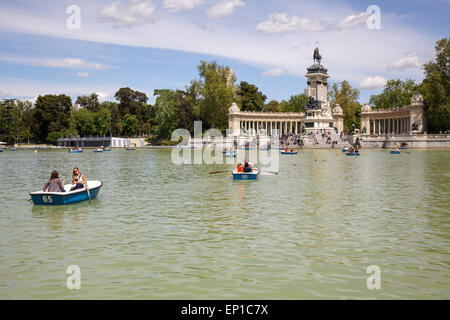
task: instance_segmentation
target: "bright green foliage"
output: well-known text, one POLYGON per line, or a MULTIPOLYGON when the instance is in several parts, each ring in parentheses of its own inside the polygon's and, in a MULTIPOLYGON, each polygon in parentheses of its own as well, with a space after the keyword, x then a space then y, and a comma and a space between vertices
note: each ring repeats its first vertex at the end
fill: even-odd
POLYGON ((261 112, 264 108, 264 104, 267 97, 260 92, 256 86, 243 80, 237 88, 236 92, 237 96, 236 97, 241 110, 244 111, 256 111, 261 112))
POLYGON ((410 104, 411 98, 414 93, 417 89, 416 83, 412 80, 408 80, 404 81, 400 80, 388 80, 384 88, 382 93, 378 95, 372 95, 369 104, 375 109, 386 109, 406 106, 410 104))
POLYGON ((179 93, 173 90, 164 89, 166 90, 155 90, 154 93, 157 97, 155 105, 155 118, 156 126, 154 129, 155 141, 166 139, 170 139, 172 132, 178 128, 178 122, 179 122, 177 113, 178 109, 177 107, 179 100, 179 93))
POLYGON ((46 142, 49 144, 54 144, 58 138, 62 137, 64 135, 60 132, 58 132, 54 131, 49 133, 46 139, 46 142))
POLYGON ((304 112, 305 110, 305 105, 308 97, 304 94, 298 94, 300 95, 295 95, 291 96, 289 100, 287 102, 283 100, 282 102, 281 111, 284 112, 304 112))
POLYGON ((228 110, 233 101, 235 76, 232 73, 230 67, 220 66, 216 61, 208 62, 202 61, 198 68, 201 79, 198 83, 199 88, 198 89, 200 95, 199 102, 199 113, 200 117, 205 123, 204 129, 212 128, 216 128, 220 130, 225 130, 228 126, 228 110))
POLYGON ((74 111, 72 114, 74 121, 74 125, 77 132, 79 136, 92 136, 96 135, 95 117, 94 113, 86 109, 81 109, 74 111))
POLYGON ((122 130, 122 134, 126 136, 132 136, 136 135, 138 127, 139 122, 136 117, 135 115, 127 114, 123 117, 123 118, 121 122, 122 130))
POLYGON ((330 99, 330 104, 331 108, 334 108, 336 104, 339 104, 343 110, 344 114, 344 131, 349 132, 354 128, 360 128, 360 121, 359 117, 361 110, 361 105, 356 101, 359 97, 359 90, 351 86, 348 81, 345 80, 340 83, 334 83, 331 88, 328 94, 330 99))
POLYGON ((423 96, 427 107, 427 123, 428 131, 436 133, 450 131, 450 38, 443 38, 437 42, 435 47, 436 59, 424 65, 425 73, 425 78, 419 89, 423 96))

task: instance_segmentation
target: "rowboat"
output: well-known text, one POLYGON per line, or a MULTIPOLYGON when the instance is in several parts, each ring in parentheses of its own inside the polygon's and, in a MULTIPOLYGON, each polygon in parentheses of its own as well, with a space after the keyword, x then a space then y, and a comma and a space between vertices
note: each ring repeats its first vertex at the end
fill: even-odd
POLYGON ((237 170, 233 170, 232 175, 233 173, 233 180, 256 180, 259 174, 259 170, 254 170, 250 172, 238 172, 237 170))
POLYGON ((400 151, 398 150, 392 150, 391 149, 390 154, 400 154, 400 151))
POLYGON ((236 152, 232 152, 234 153, 226 153, 225 156, 227 158, 236 158, 236 152))
POLYGON ((49 192, 39 191, 30 193, 31 199, 35 205, 64 205, 84 201, 89 200, 89 196, 90 194, 90 199, 94 199, 98 194, 103 184, 101 181, 93 180, 87 182, 89 189, 89 195, 87 189, 84 188, 71 191, 70 190, 72 186, 71 184, 66 185, 65 188, 66 192, 49 192))
POLYGON ((137 149, 134 147, 125 147, 126 150, 132 150, 130 151, 135 150, 137 149))
POLYGON ((401 149, 406 150, 407 149, 406 145, 405 147, 398 147, 398 149, 401 149))
POLYGON ((3 152, 3 150, 4 149, 0 148, 0 152, 3 152))
POLYGON ((104 149, 102 150, 106 152, 107 151, 111 151, 111 149, 104 149))
POLYGON ((71 149, 70 148, 69 153, 81 153, 84 151, 81 149, 77 148, 75 149, 71 149))
POLYGON ((341 150, 344 152, 348 152, 348 150, 349 150, 347 146, 343 146, 345 147, 341 150))
POLYGON ((298 154, 298 152, 290 152, 282 151, 281 154, 285 154, 292 155, 298 154))
POLYGON ((93 151, 95 153, 100 153, 104 151, 103 149, 99 148, 93 151))
POLYGON ((360 154, 361 153, 356 153, 352 152, 354 153, 347 152, 346 155, 349 156, 359 156, 360 154))

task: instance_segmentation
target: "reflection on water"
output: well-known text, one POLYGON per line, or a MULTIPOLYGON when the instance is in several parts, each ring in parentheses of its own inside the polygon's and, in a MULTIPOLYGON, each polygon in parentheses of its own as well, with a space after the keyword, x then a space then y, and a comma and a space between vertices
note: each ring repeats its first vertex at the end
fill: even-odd
POLYGON ((306 150, 295 156, 281 156, 279 175, 261 175, 257 181, 233 181, 230 173, 208 175, 210 171, 231 170, 231 165, 171 165, 170 150, 137 150, 133 152, 114 150, 107 153, 70 154, 63 151, 39 151, 3 152, 0 156, 0 173, 2 177, 0 219, 0 298, 13 299, 57 298, 204 299, 362 299, 449 298, 449 255, 450 152, 446 150, 411 150, 394 156, 383 150, 364 150, 360 157, 347 157, 338 150, 306 150), (40 190, 54 168, 68 180, 75 165, 90 179, 100 179, 105 184, 90 207, 88 202, 56 207, 34 206, 29 202, 29 192, 40 190), (82 290, 72 291, 65 288, 67 266, 73 263, 81 268, 82 290), (381 268, 382 290, 367 290, 366 267, 375 264, 381 268))

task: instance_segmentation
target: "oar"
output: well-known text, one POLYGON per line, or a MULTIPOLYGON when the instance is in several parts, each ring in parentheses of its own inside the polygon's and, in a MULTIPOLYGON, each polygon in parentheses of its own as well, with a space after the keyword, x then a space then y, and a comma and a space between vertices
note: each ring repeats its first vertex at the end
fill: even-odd
POLYGON ((278 172, 272 171, 262 171, 261 169, 261 172, 270 173, 274 174, 278 174, 278 172))
POLYGON ((87 181, 86 179, 86 184, 85 185, 87 192, 89 200, 89 205, 91 205, 91 200, 90 193, 87 181))
POLYGON ((209 172, 209 174, 215 174, 220 173, 229 172, 229 170, 225 170, 221 171, 217 171, 209 172))

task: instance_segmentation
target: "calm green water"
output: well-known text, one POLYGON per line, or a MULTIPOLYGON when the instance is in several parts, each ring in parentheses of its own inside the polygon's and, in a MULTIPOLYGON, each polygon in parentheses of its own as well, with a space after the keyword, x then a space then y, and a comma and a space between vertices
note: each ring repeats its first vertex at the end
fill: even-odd
POLYGON ((70 154, 66 151, 25 151, 0 153, 0 200, 0 298, 5 299, 348 299, 450 299, 450 226, 450 150, 412 150, 395 156, 381 150, 364 150, 359 158, 347 157, 338 150, 306 150, 295 156, 281 156, 279 176, 263 175, 256 181, 233 182, 230 173, 211 175, 207 173, 232 167, 225 165, 171 165, 170 150, 149 149, 133 151, 118 150, 97 154, 87 151, 82 154, 70 154), (89 178, 102 180, 104 184, 98 198, 91 204, 83 203, 59 207, 34 206, 28 201, 30 192, 41 188, 54 168, 67 178, 75 165, 89 178), (68 265, 78 265, 81 269, 81 290, 68 290, 66 286, 68 265), (381 270, 381 290, 368 290, 366 267, 377 264, 381 270))

